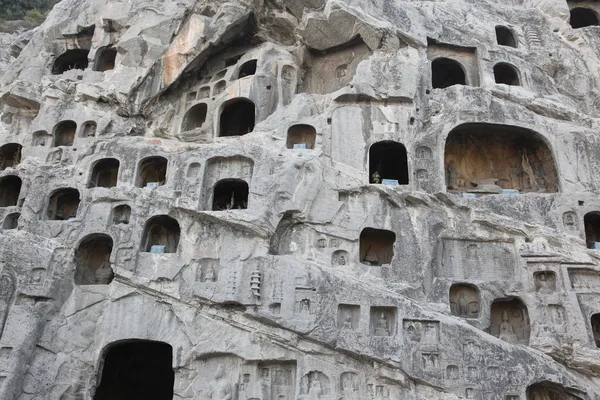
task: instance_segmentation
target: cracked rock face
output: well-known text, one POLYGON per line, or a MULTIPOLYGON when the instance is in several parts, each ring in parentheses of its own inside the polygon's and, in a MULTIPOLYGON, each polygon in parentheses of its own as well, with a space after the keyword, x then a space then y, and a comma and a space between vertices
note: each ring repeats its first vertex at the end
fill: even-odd
POLYGON ((217 1, 63 0, 36 31, 0 38, 0 398, 26 400, 202 399, 207 400, 335 400, 440 399, 527 400, 600 399, 600 174, 600 50, 597 3, 557 0, 482 1, 319 0, 217 1))

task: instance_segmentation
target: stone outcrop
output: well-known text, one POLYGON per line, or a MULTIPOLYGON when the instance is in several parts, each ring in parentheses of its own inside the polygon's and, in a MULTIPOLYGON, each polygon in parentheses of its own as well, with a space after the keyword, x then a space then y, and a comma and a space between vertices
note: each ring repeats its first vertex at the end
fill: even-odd
POLYGON ((479 399, 483 400, 600 399, 600 156, 600 50, 597 3, 553 0, 495 2, 356 0, 202 1, 62 0, 37 30, 0 39, 0 398, 26 400, 124 399, 291 400, 479 399))

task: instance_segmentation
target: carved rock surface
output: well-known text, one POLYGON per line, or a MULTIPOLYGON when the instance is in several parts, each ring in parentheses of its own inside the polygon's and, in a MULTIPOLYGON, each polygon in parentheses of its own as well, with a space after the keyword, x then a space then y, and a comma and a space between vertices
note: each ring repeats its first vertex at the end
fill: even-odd
POLYGON ((289 400, 451 399, 512 400, 600 399, 600 152, 600 48, 597 3, 556 0, 491 1, 311 0, 254 1, 62 0, 36 30, 18 35, 0 34, 0 398, 26 400, 124 399, 289 400))

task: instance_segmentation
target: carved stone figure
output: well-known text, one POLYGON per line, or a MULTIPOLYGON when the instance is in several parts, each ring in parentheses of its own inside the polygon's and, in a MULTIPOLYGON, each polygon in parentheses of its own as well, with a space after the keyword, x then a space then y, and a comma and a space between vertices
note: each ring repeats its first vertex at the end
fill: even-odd
POLYGON ((388 322, 386 317, 384 313, 381 313, 381 315, 379 319, 375 328, 375 335, 378 336, 389 336, 390 334, 388 326, 388 322))
POLYGON ((510 343, 517 343, 517 337, 514 331, 513 327, 509 321, 509 316, 508 311, 504 311, 502 315, 502 322, 500 326, 500 332, 499 337, 500 339, 510 343))

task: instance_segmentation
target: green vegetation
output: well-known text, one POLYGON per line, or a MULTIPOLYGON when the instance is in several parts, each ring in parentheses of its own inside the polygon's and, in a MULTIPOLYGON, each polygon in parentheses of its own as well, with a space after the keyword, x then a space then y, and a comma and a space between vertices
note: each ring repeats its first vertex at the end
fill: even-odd
POLYGON ((47 12, 60 0, 0 0, 0 20, 10 21, 11 20, 25 20, 28 24, 37 25, 44 21, 47 12))

